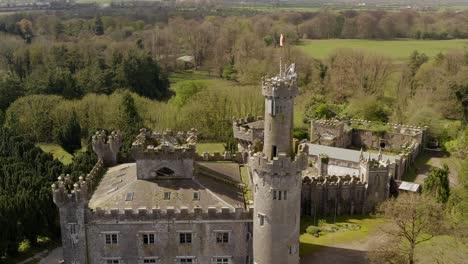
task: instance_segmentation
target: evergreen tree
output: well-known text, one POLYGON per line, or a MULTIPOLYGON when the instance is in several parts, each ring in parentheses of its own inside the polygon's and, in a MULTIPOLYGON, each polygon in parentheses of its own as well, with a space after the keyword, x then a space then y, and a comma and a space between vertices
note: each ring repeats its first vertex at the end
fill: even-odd
POLYGON ((5 120, 5 114, 0 108, 0 128, 2 128, 4 124, 5 120))
POLYGON ((135 102, 133 98, 130 93, 125 93, 122 99, 121 103, 119 107, 119 113, 117 119, 117 130, 120 130, 123 135, 122 153, 128 153, 135 137, 143 126, 143 121, 137 110, 135 102))
POLYGON ((168 97, 169 93, 168 86, 169 84, 166 77, 161 74, 159 64, 152 57, 150 53, 144 51, 132 50, 122 61, 120 65, 114 66, 115 70, 115 75, 114 79, 115 85, 122 87, 127 87, 138 94, 154 99, 164 99, 168 97))
POLYGON ((104 34, 104 27, 101 17, 98 16, 95 20, 95 25, 94 30, 95 28, 95 34, 99 36, 104 34))
POLYGON ((54 134, 54 140, 64 148, 67 152, 72 153, 77 150, 81 148, 81 127, 78 121, 77 115, 73 111, 72 115, 67 124, 57 129, 54 134))
POLYGON ((449 177, 449 170, 448 166, 444 163, 443 168, 432 168, 428 176, 424 181, 424 192, 431 194, 436 198, 437 202, 441 203, 445 203, 448 199, 450 194, 449 180, 448 175, 449 177))
POLYGON ((56 208, 52 201, 50 186, 61 173, 65 172, 62 164, 58 161, 53 159, 52 155, 45 153, 29 141, 21 137, 17 136, 6 128, 0 128, 0 224, 1 228, 0 237, 0 261, 3 256, 14 256, 18 254, 18 245, 23 239, 28 239, 33 247, 36 243, 38 235, 57 237, 59 228, 56 221, 58 216, 56 208))

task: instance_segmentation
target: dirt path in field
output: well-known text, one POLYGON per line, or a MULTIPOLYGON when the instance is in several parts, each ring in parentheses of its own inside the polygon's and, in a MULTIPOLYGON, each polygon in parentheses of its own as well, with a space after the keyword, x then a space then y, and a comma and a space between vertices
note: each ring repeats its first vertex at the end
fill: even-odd
POLYGON ((300 264, 314 264, 318 263, 323 264, 357 264, 368 263, 366 256, 368 251, 372 248, 378 247, 378 245, 384 243, 387 239, 386 235, 379 230, 376 230, 366 238, 362 239, 359 239, 344 243, 340 243, 330 246, 320 246, 310 255, 301 257, 300 264))

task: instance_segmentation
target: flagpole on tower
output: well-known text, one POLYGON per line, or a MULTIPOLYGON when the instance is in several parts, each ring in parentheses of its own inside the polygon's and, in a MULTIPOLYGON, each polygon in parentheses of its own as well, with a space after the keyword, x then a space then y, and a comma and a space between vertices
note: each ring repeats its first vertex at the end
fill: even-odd
POLYGON ((282 77, 283 73, 282 65, 282 61, 283 49, 285 41, 284 35, 281 32, 280 39, 280 47, 281 51, 280 52, 280 77, 282 77))

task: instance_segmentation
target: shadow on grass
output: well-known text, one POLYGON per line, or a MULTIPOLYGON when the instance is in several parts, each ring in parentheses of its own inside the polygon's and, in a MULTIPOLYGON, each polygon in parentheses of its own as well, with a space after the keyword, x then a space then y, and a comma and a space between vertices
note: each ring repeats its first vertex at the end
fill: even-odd
POLYGON ((365 251, 356 250, 326 246, 315 245, 313 244, 301 243, 301 251, 303 250, 312 253, 306 256, 301 256, 300 264, 313 264, 317 263, 324 264, 357 264, 368 263, 366 258, 367 252, 365 251))

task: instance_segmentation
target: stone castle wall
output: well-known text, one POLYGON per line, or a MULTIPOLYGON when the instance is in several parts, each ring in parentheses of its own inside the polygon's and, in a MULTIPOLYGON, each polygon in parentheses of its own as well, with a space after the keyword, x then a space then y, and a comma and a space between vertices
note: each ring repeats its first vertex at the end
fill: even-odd
POLYGON ((302 184, 302 195, 301 199, 303 215, 318 216, 325 216, 347 214, 359 214, 366 213, 366 185, 357 178, 348 177, 345 181, 343 177, 329 176, 324 177, 305 177, 302 184))
POLYGON ((104 210, 98 208, 93 212, 88 211, 88 221, 86 227, 88 246, 89 264, 102 263, 103 258, 119 257, 125 263, 143 263, 144 258, 157 257, 157 263, 175 263, 177 257, 184 256, 196 256, 196 263, 212 263, 214 256, 230 256, 232 263, 244 263, 246 259, 252 256, 252 210, 246 210, 242 208, 209 208, 205 210, 198 208, 191 210, 184 208, 149 209, 143 208, 136 210, 127 209, 123 210, 114 209, 104 210), (109 232, 118 233, 119 245, 105 245, 104 235, 109 232), (229 239, 228 243, 217 243, 216 236, 217 231, 229 232, 229 239), (181 232, 192 234, 192 244, 179 244, 179 236, 181 232), (155 233, 155 245, 143 245, 143 234, 155 233))

